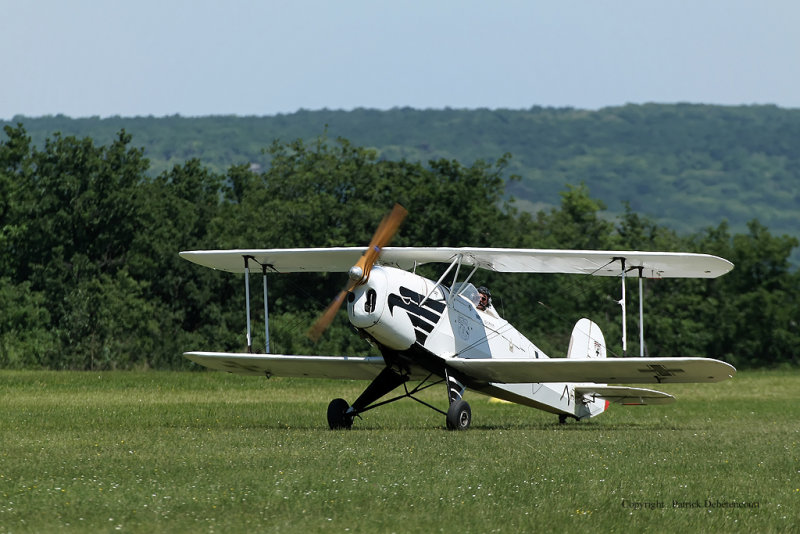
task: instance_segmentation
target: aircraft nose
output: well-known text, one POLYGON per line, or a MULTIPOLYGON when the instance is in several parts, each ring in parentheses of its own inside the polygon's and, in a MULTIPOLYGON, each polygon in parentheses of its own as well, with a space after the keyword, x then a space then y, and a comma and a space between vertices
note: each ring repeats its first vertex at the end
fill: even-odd
POLYGON ((373 267, 368 280, 362 285, 356 287, 348 296, 348 313, 351 323, 358 328, 367 328, 376 324, 380 319, 386 304, 386 289, 387 285, 385 272, 378 267, 373 267))

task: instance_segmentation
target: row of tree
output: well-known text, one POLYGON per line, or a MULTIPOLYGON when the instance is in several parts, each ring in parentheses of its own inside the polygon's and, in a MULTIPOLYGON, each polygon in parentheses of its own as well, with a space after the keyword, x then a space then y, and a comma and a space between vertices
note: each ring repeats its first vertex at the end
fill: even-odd
MULTIPOLYGON (((454 159, 468 166, 480 158, 490 162, 505 151, 515 154, 507 169, 522 178, 505 188, 518 199, 517 206, 533 212, 558 206, 565 184, 586 183, 594 197, 606 203, 608 214, 621 215, 626 201, 633 210, 685 235, 727 219, 733 232, 747 232, 747 222, 756 218, 777 234, 786 233, 800 239, 796 215, 800 209, 800 154, 794 141, 800 137, 800 109, 784 109, 773 106, 724 106, 685 104, 647 104, 605 108, 593 111, 568 108, 492 109, 467 109, 315 110, 275 116, 145 117, 74 118, 56 116, 23 119, 28 133, 38 147, 55 131, 81 138, 92 137, 97 143, 110 143, 121 129, 133 134, 150 159, 150 175, 156 176, 195 157, 214 172, 225 174, 231 165, 249 163, 265 169, 270 165, 269 154, 261 151, 272 139, 304 139, 310 142, 324 129, 355 144, 376 149, 381 159, 419 161, 454 159)), ((800 251, 793 252, 793 264, 800 266, 800 251)))
MULTIPOLYGON (((363 245, 384 213, 397 201, 412 213, 392 244, 400 246, 476 246, 542 248, 681 250, 718 254, 737 265, 730 274, 715 280, 651 280, 645 285, 647 352, 652 355, 711 356, 748 368, 800 363, 800 275, 790 268, 789 259, 797 240, 773 235, 755 220, 747 233, 732 235, 725 223, 695 235, 678 235, 629 209, 615 221, 604 218, 604 206, 584 186, 568 187, 561 195, 561 206, 531 216, 504 199, 510 156, 465 165, 448 158, 423 163, 378 158, 375 152, 341 139, 274 143, 265 151, 271 163, 264 172, 255 172, 247 165, 233 166, 221 174, 192 159, 153 178, 142 149, 131 147, 131 136, 123 131, 109 145, 97 146, 92 139, 54 135, 40 148, 33 144, 23 125, 5 127, 6 138, 0 145, 0 367, 14 368, 93 369, 189 367, 180 354, 187 350, 242 350, 244 343, 244 294, 242 277, 204 269, 179 259, 179 250, 214 248, 262 248, 363 245)), ((601 324, 612 352, 620 353, 619 280, 565 275, 503 275, 480 273, 504 316, 552 356, 564 355, 573 323, 584 315, 601 324)), ((349 329, 344 312, 316 346, 305 337, 306 330, 345 281, 338 275, 288 274, 270 277, 271 347, 276 353, 367 354, 372 349, 349 329)), ((631 310, 636 308, 636 291, 631 291, 631 310)), ((432 277, 439 266, 426 267, 432 277)), ((628 350, 639 352, 632 339, 628 350)))

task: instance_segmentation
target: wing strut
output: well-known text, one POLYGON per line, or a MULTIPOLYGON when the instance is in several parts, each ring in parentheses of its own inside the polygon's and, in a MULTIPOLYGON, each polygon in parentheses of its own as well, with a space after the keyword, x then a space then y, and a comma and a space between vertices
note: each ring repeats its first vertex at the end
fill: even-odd
POLYGON ((267 265, 262 265, 263 282, 264 302, 264 313, 265 317, 264 321, 265 333, 265 350, 268 355, 270 352, 270 340, 269 333, 268 310, 268 296, 267 273, 267 265))
MULTIPOLYGON (((618 301, 622 308, 622 357, 627 356, 628 346, 628 333, 626 317, 627 313, 625 294, 625 279, 626 275, 625 262, 625 258, 616 258, 622 266, 622 300, 618 301)), ((644 291, 642 288, 642 272, 644 267, 633 267, 639 271, 639 357, 644 359, 644 291)))
POLYGON ((640 357, 645 357, 644 350, 645 345, 644 342, 644 334, 643 311, 643 278, 642 274, 643 270, 643 267, 638 267, 639 279, 638 281, 639 285, 639 326, 640 348, 640 357))
POLYGON ((253 353, 252 346, 251 324, 250 303, 250 295, 249 272, 249 264, 250 256, 244 256, 245 289, 246 303, 246 338, 247 348, 249 353, 253 353))
POLYGON ((626 261, 624 257, 618 258, 621 263, 621 289, 622 297, 619 302, 622 308, 622 349, 623 357, 627 356, 627 339, 626 316, 626 261))
MULTIPOLYGON (((621 265, 621 281, 622 297, 619 303, 622 308, 622 347, 623 357, 627 356, 627 336, 626 313, 626 260, 624 257, 614 258, 620 261, 621 265)), ((639 356, 644 358, 644 333, 643 310, 643 266, 633 267, 638 270, 639 302, 639 356)))
MULTIPOLYGON (((251 321, 250 288, 250 271, 249 264, 250 260, 258 262, 253 256, 243 255, 244 262, 246 309, 246 340, 248 353, 253 353, 251 321)), ((267 273, 267 265, 261 264, 263 279, 265 326, 265 353, 270 354, 270 347, 268 313, 268 296, 267 273)))
POLYGON ((456 265, 460 265, 463 255, 457 255, 453 260, 450 265, 446 270, 441 276, 430 291, 420 303, 420 307, 424 305, 425 303, 439 286, 441 285, 445 278, 456 265))

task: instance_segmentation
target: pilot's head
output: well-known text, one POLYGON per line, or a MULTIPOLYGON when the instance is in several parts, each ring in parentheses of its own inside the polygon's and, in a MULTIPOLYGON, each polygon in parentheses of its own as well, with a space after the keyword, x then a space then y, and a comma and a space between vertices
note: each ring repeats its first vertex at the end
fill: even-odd
POLYGON ((491 305, 491 294, 488 288, 484 286, 480 286, 477 290, 479 294, 480 298, 477 308, 480 310, 484 310, 491 305))

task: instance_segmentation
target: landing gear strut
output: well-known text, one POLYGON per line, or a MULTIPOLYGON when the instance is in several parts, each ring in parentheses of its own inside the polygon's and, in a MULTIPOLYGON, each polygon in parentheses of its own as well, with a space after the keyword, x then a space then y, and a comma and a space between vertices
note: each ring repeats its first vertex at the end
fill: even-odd
POLYGON ((414 396, 419 392, 444 381, 427 382, 434 375, 430 375, 410 391, 407 385, 409 377, 394 370, 390 367, 386 367, 370 384, 356 401, 350 406, 345 399, 335 399, 329 404, 327 415, 329 427, 333 430, 351 428, 355 417, 366 411, 391 403, 404 398, 409 398, 441 413, 446 413, 414 396), (402 384, 405 393, 381 402, 376 401, 402 384))
POLYGON ((410 398, 446 416, 446 425, 448 430, 466 430, 471 425, 471 409, 468 403, 462 399, 466 387, 450 374, 446 372, 446 379, 432 382, 427 381, 432 378, 431 374, 410 391, 406 383, 409 379, 408 375, 399 372, 387 366, 370 384, 351 407, 345 399, 337 398, 330 402, 327 412, 327 419, 330 429, 335 430, 352 428, 354 418, 364 412, 404 398, 410 398), (447 412, 443 411, 420 399, 415 396, 418 392, 446 381, 448 388, 449 407, 447 412), (381 402, 377 402, 380 398, 402 384, 405 393, 381 402))

